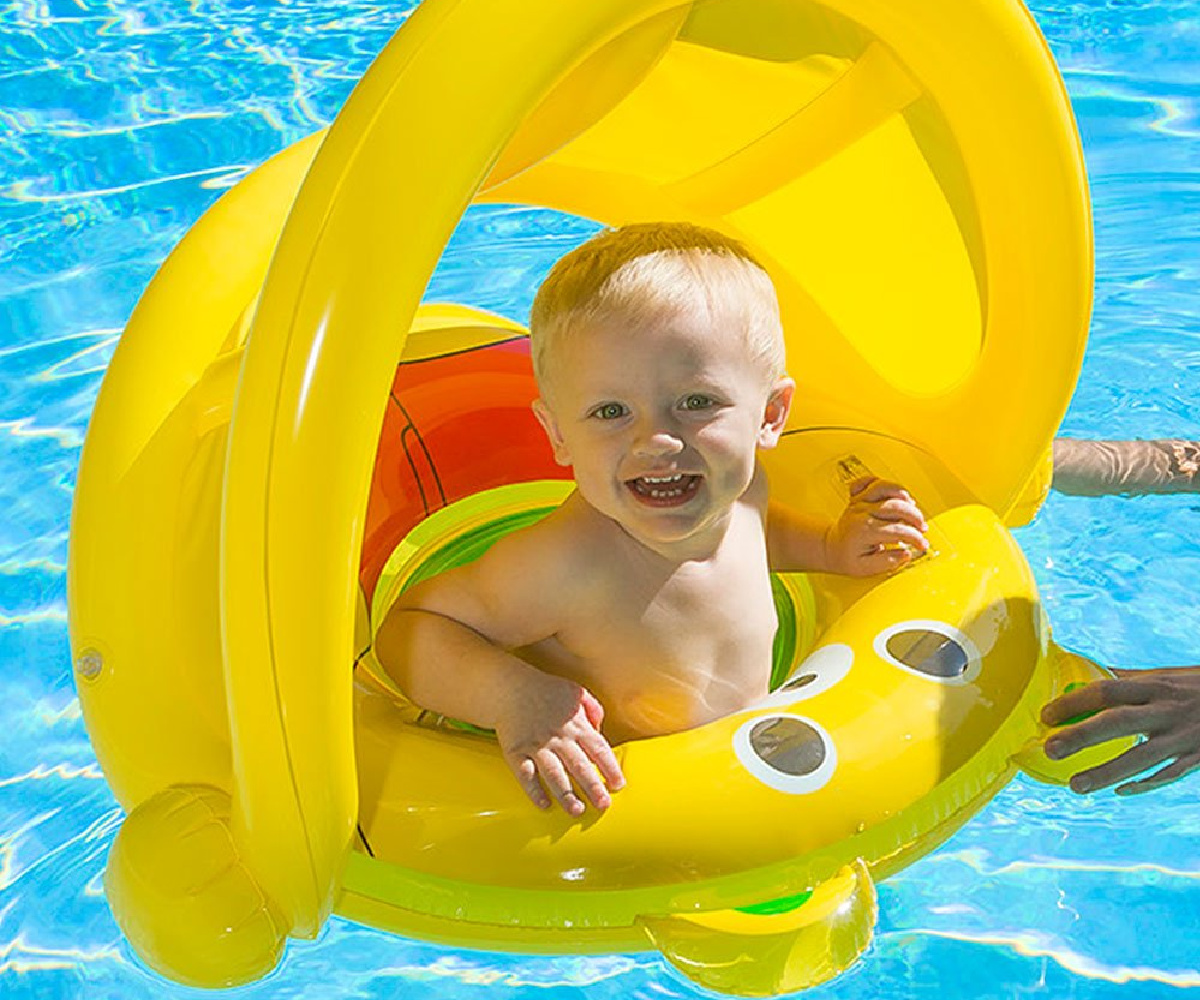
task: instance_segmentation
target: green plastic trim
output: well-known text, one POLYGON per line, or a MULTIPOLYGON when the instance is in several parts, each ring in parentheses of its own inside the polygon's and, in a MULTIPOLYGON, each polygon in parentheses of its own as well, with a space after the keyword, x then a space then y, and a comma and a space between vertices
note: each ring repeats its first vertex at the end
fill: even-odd
POLYGON ((544 506, 500 515, 495 519, 471 528, 454 537, 434 551, 417 567, 403 589, 410 587, 442 572, 468 564, 481 557, 490 547, 507 534, 538 522, 554 510, 554 506, 544 506))
POLYGON ((797 642, 797 613, 791 592, 777 575, 771 574, 772 594, 776 609, 778 625, 773 642, 770 689, 775 690, 785 682, 793 665, 797 642))
POLYGON ((803 906, 812 897, 813 891, 807 891, 755 904, 734 908, 738 912, 756 915, 774 915, 791 912, 803 906))

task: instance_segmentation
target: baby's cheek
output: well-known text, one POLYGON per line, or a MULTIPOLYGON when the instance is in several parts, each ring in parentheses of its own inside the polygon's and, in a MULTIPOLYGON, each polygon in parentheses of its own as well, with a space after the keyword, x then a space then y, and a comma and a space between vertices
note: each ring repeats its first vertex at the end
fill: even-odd
POLYGON ((748 479, 753 473, 757 457, 757 447, 754 435, 712 431, 698 439, 701 449, 718 462, 734 477, 748 479))

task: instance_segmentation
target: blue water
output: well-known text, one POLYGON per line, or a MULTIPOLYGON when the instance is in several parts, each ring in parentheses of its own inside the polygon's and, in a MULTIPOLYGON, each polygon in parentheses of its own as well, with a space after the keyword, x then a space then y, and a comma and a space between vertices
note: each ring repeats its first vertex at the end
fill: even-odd
MULTIPOLYGON (((262 159, 327 122, 413 4, 378 0, 0 0, 0 564, 0 918, 0 997, 200 997, 148 973, 126 947, 104 902, 99 878, 121 816, 91 754, 72 685, 65 622, 65 557, 71 493, 87 418, 118 334, 155 267, 207 205, 262 159)), ((1017 780, 945 847, 881 886, 879 934, 862 962, 840 981, 810 994, 818 998, 1176 997, 1200 981, 1200 775, 1143 798, 1083 797, 1017 780)), ((1081 437, 1200 436, 1200 5, 1189 0, 1096 0, 1037 4, 1034 11, 1064 70, 1084 139, 1095 207, 1098 271, 1092 341, 1064 430, 1081 437)), ((1086 499, 1052 496, 1036 522, 1019 534, 1041 583, 1059 641, 1108 662, 1137 667, 1200 661, 1200 498, 1086 499)), ((519 997, 546 990, 552 999, 702 995, 651 956, 536 958, 467 953, 401 940, 335 918, 317 942, 291 945, 279 972, 237 994, 248 997, 519 997)), ((497 208, 473 214, 459 230, 431 291, 524 319, 534 284, 556 257, 590 230, 588 224, 542 212, 497 208)))

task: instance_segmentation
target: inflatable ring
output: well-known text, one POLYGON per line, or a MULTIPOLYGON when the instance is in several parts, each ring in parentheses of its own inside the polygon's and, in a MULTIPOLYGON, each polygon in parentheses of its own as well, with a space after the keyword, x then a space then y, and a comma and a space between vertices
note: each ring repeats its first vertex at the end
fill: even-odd
POLYGON ((96 403, 78 475, 68 574, 71 645, 83 711, 101 766, 128 815, 114 844, 105 884, 117 919, 141 955, 167 976, 202 986, 250 981, 274 967, 286 936, 313 937, 333 909, 404 933, 473 946, 580 951, 657 947, 697 982, 748 996, 793 989, 832 977, 866 947, 874 915, 873 881, 939 843, 1022 764, 1051 778, 1067 771, 1041 758, 1035 708, 1084 668, 1052 647, 1029 572, 1003 524, 1029 495, 1079 369, 1091 296, 1091 233, 1080 149, 1061 82, 1032 20, 1017 0, 898 4, 891 0, 601 0, 578 6, 547 0, 426 0, 372 66, 329 131, 290 148, 239 183, 195 225, 149 285, 117 349, 96 403), (629 785, 606 815, 575 822, 529 809, 486 738, 428 729, 374 684, 352 684, 349 658, 370 639, 356 569, 387 387, 410 337, 432 356, 519 335, 513 324, 454 307, 416 311, 442 247, 472 199, 552 206, 609 223, 686 218, 738 235, 765 261, 779 290, 800 404, 769 467, 777 496, 822 513, 841 504, 836 468, 852 459, 909 484, 931 518, 936 555, 895 577, 867 584, 813 579, 814 640, 795 678, 765 704, 698 730, 622 747, 629 785), (448 805, 446 774, 462 780, 462 800, 448 805))

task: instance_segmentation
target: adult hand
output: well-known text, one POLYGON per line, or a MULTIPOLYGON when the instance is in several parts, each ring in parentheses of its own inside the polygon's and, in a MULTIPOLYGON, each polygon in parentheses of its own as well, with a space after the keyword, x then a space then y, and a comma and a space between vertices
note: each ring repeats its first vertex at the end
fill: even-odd
POLYGON ((1167 785, 1200 767, 1200 666, 1143 670, 1115 670, 1116 678, 1093 682, 1053 700, 1042 709, 1042 721, 1051 726, 1065 725, 1082 714, 1091 716, 1066 727, 1045 741, 1045 753, 1052 759, 1062 759, 1089 747, 1120 737, 1142 735, 1144 740, 1111 761, 1075 775, 1069 783, 1075 792, 1092 792, 1123 782, 1115 790, 1117 794, 1137 794, 1167 785), (1168 761, 1172 762, 1151 775, 1132 781, 1126 780, 1168 761))

